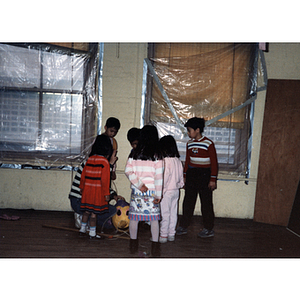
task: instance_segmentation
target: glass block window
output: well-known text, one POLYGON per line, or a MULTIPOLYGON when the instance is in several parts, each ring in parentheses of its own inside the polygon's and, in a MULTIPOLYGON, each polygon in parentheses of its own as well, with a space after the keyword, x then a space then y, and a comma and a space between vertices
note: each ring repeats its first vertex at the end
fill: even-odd
POLYGON ((96 127, 95 123, 98 103, 97 84, 99 65, 99 44, 80 43, 85 45, 78 50, 73 43, 65 43, 65 47, 49 44, 34 44, 0 44, 0 155, 1 161, 9 161, 33 164, 63 164, 82 160, 87 154, 96 133, 96 127))

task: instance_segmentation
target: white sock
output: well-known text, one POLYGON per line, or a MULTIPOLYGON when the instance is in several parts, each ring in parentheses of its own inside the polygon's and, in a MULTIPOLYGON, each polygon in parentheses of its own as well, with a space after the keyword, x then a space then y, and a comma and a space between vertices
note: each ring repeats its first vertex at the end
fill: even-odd
POLYGON ((90 227, 89 236, 94 237, 96 236, 96 226, 92 227, 90 227))
POLYGON ((79 232, 83 233, 87 233, 86 232, 87 223, 82 222, 81 224, 81 228, 80 228, 79 232))

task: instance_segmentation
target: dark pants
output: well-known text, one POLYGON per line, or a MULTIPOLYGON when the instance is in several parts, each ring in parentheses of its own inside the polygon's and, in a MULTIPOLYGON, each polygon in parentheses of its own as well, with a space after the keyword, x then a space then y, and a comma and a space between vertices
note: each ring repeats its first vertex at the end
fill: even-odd
MULTIPOLYGON (((98 226, 102 226, 104 223, 106 226, 106 228, 112 228, 114 227, 110 219, 113 215, 115 215, 117 210, 115 206, 109 204, 109 210, 104 213, 100 214, 97 214, 97 224, 98 226)), ((84 211, 80 210, 81 200, 80 198, 72 197, 71 195, 70 200, 70 202, 71 206, 74 211, 75 212, 79 214, 83 214, 83 212, 84 211)))
POLYGON ((180 223, 180 227, 187 228, 190 224, 194 211, 198 193, 200 197, 201 206, 201 210, 203 221, 204 229, 212 230, 214 226, 214 213, 212 199, 212 191, 208 187, 210 179, 210 168, 189 168, 186 173, 185 196, 183 202, 183 214, 180 223))

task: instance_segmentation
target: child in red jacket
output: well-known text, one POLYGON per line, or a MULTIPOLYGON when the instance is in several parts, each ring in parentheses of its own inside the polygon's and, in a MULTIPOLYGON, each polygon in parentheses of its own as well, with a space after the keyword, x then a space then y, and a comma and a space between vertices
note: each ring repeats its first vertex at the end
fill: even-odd
POLYGON ((88 220, 90 216, 90 229, 89 234, 90 238, 96 238, 96 228, 97 214, 108 213, 109 207, 108 203, 110 199, 110 166, 109 159, 113 152, 111 142, 108 136, 103 135, 99 135, 92 147, 92 150, 88 159, 83 169, 79 187, 82 192, 82 196, 80 209, 84 211, 82 218, 81 227, 79 231, 81 234, 85 234, 88 220))

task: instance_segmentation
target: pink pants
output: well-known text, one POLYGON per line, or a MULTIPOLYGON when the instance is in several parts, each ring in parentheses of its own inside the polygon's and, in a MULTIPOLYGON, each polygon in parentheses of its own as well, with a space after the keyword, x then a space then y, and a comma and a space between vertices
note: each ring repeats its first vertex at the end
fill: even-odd
POLYGON ((176 228, 178 208, 179 193, 179 189, 175 189, 177 190, 168 190, 164 192, 162 200, 160 204, 161 204, 161 215, 162 219, 160 225, 160 236, 163 237, 174 236, 176 231, 175 228, 176 228))

